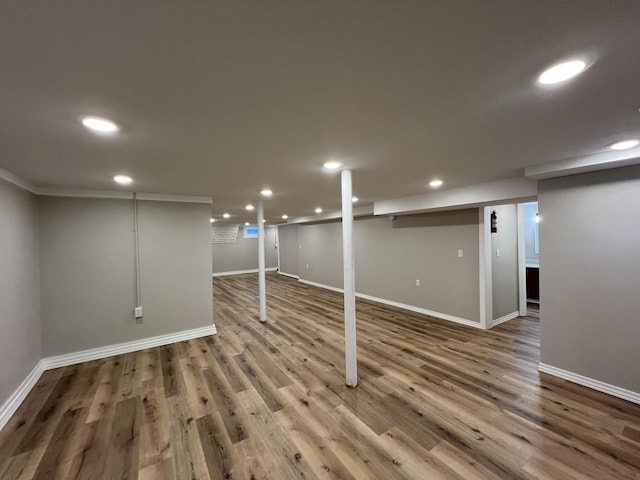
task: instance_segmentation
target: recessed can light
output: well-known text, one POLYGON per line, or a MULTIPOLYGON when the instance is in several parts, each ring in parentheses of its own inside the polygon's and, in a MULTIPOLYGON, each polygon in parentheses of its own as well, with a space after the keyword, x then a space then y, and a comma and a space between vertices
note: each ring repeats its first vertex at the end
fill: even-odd
POLYGON ((320 214, 318 213, 322 213, 323 209, 322 211, 322 208, 318 207, 315 209, 315 213, 320 214))
POLYGON ((266 219, 263 219, 262 222, 265 223, 266 223, 266 219))
POLYGON ((287 218, 288 220, 288 215, 284 214, 286 215, 282 215, 282 219, 286 220, 287 218))
POLYGON ((254 210, 254 206, 251 204, 247 204, 245 208, 249 211, 253 211, 254 210))
POLYGON ((335 170, 339 168, 343 165, 341 162, 332 159, 327 161, 323 164, 323 167, 328 170, 335 170))
POLYGON ((352 198, 352 202, 355 203, 357 203, 359 201, 358 197, 354 196, 352 198))
POLYGON ((114 133, 118 131, 119 127, 113 122, 107 119, 99 117, 90 116, 86 116, 81 118, 81 123, 87 128, 93 131, 100 133, 114 133))
POLYGON ((210 223, 214 223, 215 221, 215 219, 214 218, 210 218, 210 223))
POLYGON ((245 226, 249 226, 251 224, 249 222, 245 222, 245 226))
POLYGON ((640 140, 636 139, 631 139, 623 141, 622 141, 614 143, 615 144, 610 145, 610 148, 614 150, 625 150, 633 148, 640 144, 640 140))
POLYGON ((117 183, 121 185, 128 185, 132 183, 133 181, 131 177, 124 175, 117 175, 113 177, 113 180, 117 183))
POLYGON ((586 69, 587 65, 585 61, 577 59, 567 61, 554 65, 543 72, 538 78, 538 82, 544 85, 548 85, 560 83, 570 79, 580 74, 586 69))
POLYGON ((443 181, 439 179, 435 179, 431 181, 430 180, 429 185, 433 188, 437 188, 443 185, 443 181))
POLYGON ((271 189, 267 188, 264 189, 260 191, 262 192, 260 192, 263 196, 268 197, 272 196, 273 193, 271 189))
POLYGON ((223 218, 227 219, 230 218, 230 214, 228 213, 224 213, 223 216, 223 218))

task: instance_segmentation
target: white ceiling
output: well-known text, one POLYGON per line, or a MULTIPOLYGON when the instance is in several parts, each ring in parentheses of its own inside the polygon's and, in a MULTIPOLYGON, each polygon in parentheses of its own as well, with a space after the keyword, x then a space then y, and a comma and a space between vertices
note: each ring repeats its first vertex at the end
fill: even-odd
POLYGON ((326 210, 339 209, 339 176, 322 173, 321 163, 333 155, 354 169, 354 190, 363 203, 428 192, 427 181, 442 176, 446 189, 521 175, 524 167, 598 153, 615 140, 640 136, 640 0, 371 0, 85 1, 4 1, 0 16, 0 165, 40 187, 115 189, 113 174, 126 172, 135 178, 135 191, 213 196, 215 216, 230 212, 234 222, 252 218, 243 205, 259 200, 259 189, 269 185, 275 194, 265 205, 267 218, 309 216, 318 204, 326 210), (575 54, 594 60, 592 67, 570 84, 541 90, 534 79, 548 65, 575 54), (83 114, 105 116, 120 124, 123 132, 108 139, 86 131, 76 119, 83 114))

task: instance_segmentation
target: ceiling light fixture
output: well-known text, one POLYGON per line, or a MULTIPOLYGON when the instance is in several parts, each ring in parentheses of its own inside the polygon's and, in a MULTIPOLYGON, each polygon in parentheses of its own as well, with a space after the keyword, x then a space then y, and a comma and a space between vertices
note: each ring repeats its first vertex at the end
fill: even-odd
POLYGON ((323 165, 324 168, 328 170, 335 170, 339 168, 343 165, 342 163, 336 160, 328 160, 330 161, 326 161, 323 165))
POLYGON ((640 144, 640 140, 636 139, 631 139, 623 141, 617 142, 613 144, 608 147, 614 150, 625 150, 633 148, 639 145, 640 144))
POLYGON ((245 226, 249 226, 251 224, 249 222, 245 222, 245 226))
POLYGON ((352 203, 357 203, 359 201, 358 197, 354 196, 352 198, 352 203))
POLYGON ((214 218, 210 218, 210 223, 214 223, 215 221, 215 219, 214 218))
POLYGON ((113 180, 117 183, 121 185, 128 185, 132 183, 133 181, 131 177, 124 175, 117 175, 113 177, 113 180))
POLYGON ((228 213, 224 213, 223 216, 223 218, 227 219, 230 218, 230 214, 228 213))
POLYGON ((315 209, 315 213, 320 214, 318 213, 322 213, 323 209, 322 211, 322 208, 318 207, 315 209))
POLYGON ((545 85, 550 85, 560 83, 575 77, 581 73, 587 68, 587 63, 583 60, 576 59, 567 61, 554 65, 543 72, 538 78, 538 83, 545 85))
POLYGON ((272 196, 273 193, 271 189, 267 188, 265 188, 260 192, 263 196, 268 197, 272 196))
POLYGON ((282 215, 282 219, 286 220, 288 219, 288 215, 284 214, 286 215, 282 215))
POLYGON ((433 188, 437 188, 443 185, 443 181, 439 179, 435 179, 429 182, 429 186, 433 188))
POLYGON ((102 133, 114 133, 118 131, 119 127, 113 122, 105 118, 89 116, 81 117, 81 123, 87 128, 95 132, 102 133))
POLYGON ((254 210, 254 206, 251 204, 247 204, 245 208, 249 211, 253 211, 254 210))

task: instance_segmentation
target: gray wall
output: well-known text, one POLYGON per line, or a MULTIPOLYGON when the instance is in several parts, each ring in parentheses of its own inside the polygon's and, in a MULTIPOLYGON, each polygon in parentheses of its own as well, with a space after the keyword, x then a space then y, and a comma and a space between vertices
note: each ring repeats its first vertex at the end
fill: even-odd
MULTIPOLYGON (((479 278, 478 212, 474 209, 462 211, 398 217, 392 223, 388 217, 357 219, 354 226, 354 239, 357 292, 472 320, 479 321, 479 278), (457 257, 457 249, 462 249, 465 255, 461 258, 457 257), (420 280, 421 286, 415 286, 416 278, 420 280)), ((299 253, 298 273, 301 279, 341 288, 343 284, 341 236, 341 223, 298 225, 299 253)), ((281 256, 293 254, 284 251, 285 246, 281 243, 281 256)))
POLYGON ((40 197, 40 259, 44 356, 62 354, 211 325, 212 319, 210 223, 210 205, 204 204, 158 202, 138 202, 140 235, 142 307, 145 314, 141 322, 134 319, 135 293, 135 270, 132 202, 128 200, 40 197))
POLYGON ((541 343, 541 362, 640 393, 640 376, 638 366, 640 355, 640 254, 640 167, 636 166, 601 172, 541 181, 539 185, 540 233, 541 343))
POLYGON ((298 275, 298 252, 299 248, 298 233, 298 225, 292 224, 294 225, 282 225, 278 227, 278 234, 280 261, 280 272, 287 273, 293 275, 298 275))
POLYGON ((492 251, 492 272, 493 319, 497 319, 519 310, 518 285, 517 238, 517 212, 516 205, 503 205, 490 208, 496 211, 498 219, 498 233, 491 233, 492 251), (497 256, 498 249, 501 254, 497 256))
POLYGON ((38 228, 36 199, 34 195, 0 179, 0 367, 0 407, 22 382, 42 356, 41 345, 40 297, 38 257, 38 228))
POLYGON ((525 203, 523 207, 524 213, 524 225, 525 247, 525 253, 526 263, 532 265, 539 265, 539 254, 535 252, 535 238, 537 225, 535 222, 536 213, 538 213, 538 202, 525 203))
MULTIPOLYGON (((244 239, 244 227, 240 226, 238 233, 237 240, 235 243, 223 244, 212 244, 212 272, 216 273, 258 269, 258 238, 244 239)), ((265 268, 277 268, 276 232, 276 227, 267 227, 265 230, 265 268)))

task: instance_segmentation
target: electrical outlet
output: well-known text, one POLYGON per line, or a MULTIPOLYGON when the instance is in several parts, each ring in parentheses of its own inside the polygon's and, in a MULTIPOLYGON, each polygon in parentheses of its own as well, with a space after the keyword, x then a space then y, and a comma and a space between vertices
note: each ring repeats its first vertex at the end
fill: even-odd
POLYGON ((415 282, 415 284, 418 288, 421 284, 420 279, 416 279, 415 282))
POLYGON ((308 269, 309 268, 309 264, 306 264, 306 268, 308 269))
POLYGON ((500 250, 498 247, 496 250, 496 256, 499 257, 500 257, 500 250))
POLYGON ((135 318, 140 318, 143 316, 143 312, 142 307, 135 307, 134 312, 135 318))

